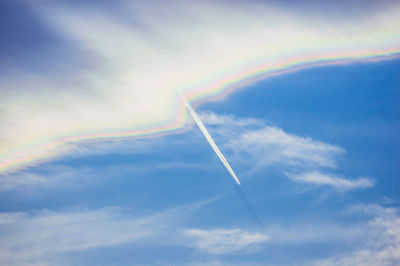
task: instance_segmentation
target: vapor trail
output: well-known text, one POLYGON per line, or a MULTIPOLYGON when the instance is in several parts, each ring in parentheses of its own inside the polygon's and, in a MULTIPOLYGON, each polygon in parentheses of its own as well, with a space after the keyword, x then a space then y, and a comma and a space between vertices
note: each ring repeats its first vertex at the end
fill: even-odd
POLYGON ((203 134, 207 140, 210 145, 218 156, 227 169, 234 179, 238 185, 240 185, 240 181, 238 179, 236 175, 226 160, 216 144, 212 138, 210 134, 202 122, 200 118, 190 104, 186 99, 183 94, 180 94, 181 98, 184 103, 203 134))

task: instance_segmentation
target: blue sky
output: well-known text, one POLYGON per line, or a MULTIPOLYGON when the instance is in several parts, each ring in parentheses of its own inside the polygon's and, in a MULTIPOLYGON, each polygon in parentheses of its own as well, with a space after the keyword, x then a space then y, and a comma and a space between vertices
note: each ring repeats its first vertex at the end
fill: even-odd
POLYGON ((204 4, 183 4, 177 0, 171 7, 159 2, 157 7, 142 3, 130 4, 120 0, 116 6, 105 2, 78 1, 34 4, 22 1, 0 4, 0 31, 5 38, 0 39, 0 128, 0 263, 6 265, 367 265, 397 265, 400 261, 399 163, 400 155, 399 129, 400 63, 398 56, 400 42, 396 16, 400 7, 392 2, 365 5, 359 15, 356 11, 361 2, 354 1, 346 12, 340 13, 341 2, 324 13, 328 6, 309 2, 297 10, 282 4, 237 1, 230 7, 224 1, 204 4), (172 123, 179 117, 183 105, 175 91, 177 84, 188 97, 196 91, 200 94, 190 98, 195 109, 242 183, 238 187, 186 110, 184 125, 166 134, 106 138, 100 141, 95 138, 48 147, 40 145, 84 133, 125 132, 172 123), (263 64, 286 62, 291 58, 301 62, 276 75, 276 69, 269 68, 254 81, 238 87, 223 87, 210 93, 205 86, 263 64), (325 60, 331 56, 337 58, 324 64, 307 66, 303 61, 315 59, 325 60), (10 163, 19 156, 30 159, 15 166, 10 163), (309 14, 311 6, 318 10, 319 14, 309 14), (366 50, 367 58, 357 52, 366 50), (227 96, 214 98, 228 91, 227 96))

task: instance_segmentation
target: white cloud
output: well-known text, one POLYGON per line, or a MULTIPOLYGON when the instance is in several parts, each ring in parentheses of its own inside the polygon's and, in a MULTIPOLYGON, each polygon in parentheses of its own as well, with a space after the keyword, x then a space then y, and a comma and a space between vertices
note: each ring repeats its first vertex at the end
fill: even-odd
POLYGON ((311 172, 306 172, 299 174, 287 174, 290 178, 292 180, 296 182, 309 184, 317 186, 330 186, 336 189, 344 191, 351 190, 368 188, 373 187, 375 182, 371 178, 360 177, 356 179, 349 179, 335 175, 322 173, 318 171, 309 171, 311 172))
POLYGON ((194 239, 195 242, 194 245, 197 249, 213 254, 228 254, 232 255, 239 254, 255 252, 262 248, 262 245, 268 241, 269 237, 264 233, 252 232, 244 231, 240 229, 213 229, 209 230, 197 229, 188 229, 184 231, 184 234, 194 239))
POLYGON ((326 143, 307 137, 303 137, 288 133, 282 129, 274 126, 265 126, 265 121, 254 118, 247 118, 237 117, 233 115, 221 115, 211 112, 205 112, 201 116, 205 123, 212 127, 211 130, 226 149, 230 149, 237 155, 236 159, 249 161, 249 156, 252 158, 251 163, 260 166, 266 166, 274 164, 297 166, 304 168, 317 167, 325 167, 336 168, 336 156, 346 153, 344 149, 338 146, 326 143))
POLYGON ((256 161, 258 165, 283 164, 304 167, 336 167, 335 156, 345 153, 343 149, 337 146, 314 140, 310 138, 305 138, 284 132, 282 129, 270 125, 260 129, 247 131, 236 138, 230 139, 229 147, 237 152, 244 153, 252 156, 256 161))
POLYGON ((352 265, 356 266, 369 265, 385 266, 398 265, 400 264, 400 223, 399 210, 395 208, 384 208, 378 205, 363 205, 353 209, 353 211, 358 208, 359 210, 367 213, 373 216, 373 219, 369 222, 364 234, 367 236, 367 241, 364 242, 362 246, 354 251, 337 255, 323 260, 319 260, 314 264, 326 266, 333 265, 352 265))
MULTIPOLYGON (((88 7, 56 3, 37 4, 32 8, 61 42, 61 46, 73 46, 63 61, 45 54, 38 56, 51 62, 48 69, 35 70, 27 73, 25 65, 11 74, 1 78, 0 155, 0 172, 17 171, 18 167, 40 162, 45 158, 52 158, 71 151, 71 146, 61 145, 86 138, 121 137, 158 131, 168 125, 180 126, 183 119, 182 105, 176 93, 176 89, 183 89, 189 96, 215 95, 244 84, 234 83, 241 77, 266 69, 283 67, 294 63, 333 58, 358 58, 362 56, 395 50, 399 48, 399 7, 396 5, 369 13, 368 18, 358 17, 343 21, 324 19, 321 15, 310 20, 310 16, 252 1, 244 3, 235 2, 227 4, 223 1, 175 1, 171 3, 131 3, 120 1, 124 13, 115 13, 100 5, 88 7)), ((296 156, 288 156, 292 161, 297 160, 296 156)), ((318 163, 330 164, 329 160, 318 163)))

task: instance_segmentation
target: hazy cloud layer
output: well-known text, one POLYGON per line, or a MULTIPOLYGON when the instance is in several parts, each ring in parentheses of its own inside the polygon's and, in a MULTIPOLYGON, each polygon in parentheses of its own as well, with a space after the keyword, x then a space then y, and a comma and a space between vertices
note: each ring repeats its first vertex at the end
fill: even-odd
POLYGON ((179 225, 196 209, 207 204, 213 200, 211 200, 184 205, 143 216, 136 217, 131 215, 128 210, 119 208, 107 208, 96 210, 88 210, 65 212, 58 212, 47 210, 34 213, 19 212, 15 213, 0 213, 0 256, 2 264, 9 265, 21 265, 40 264, 45 261, 57 258, 57 254, 61 254, 71 251, 81 251, 109 246, 150 241, 152 244, 176 244, 163 240, 171 238, 165 236, 173 232, 178 231, 179 225), (156 239, 153 243, 151 239, 156 239))
POLYGON ((36 262, 59 253, 70 251, 101 247, 135 241, 158 234, 163 225, 161 221, 169 217, 168 213, 155 215, 148 217, 141 217, 137 219, 125 218, 115 210, 109 209, 104 210, 70 213, 59 213, 48 211, 44 211, 36 215, 32 215, 21 213, 1 214, 1 231, 3 236, 0 242, 0 249, 2 263, 9 264, 27 264, 36 262))

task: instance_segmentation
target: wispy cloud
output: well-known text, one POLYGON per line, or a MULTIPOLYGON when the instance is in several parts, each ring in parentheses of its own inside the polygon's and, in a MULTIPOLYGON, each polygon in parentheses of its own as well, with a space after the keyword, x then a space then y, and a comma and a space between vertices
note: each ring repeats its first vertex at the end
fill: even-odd
POLYGON ((253 118, 242 118, 231 115, 220 115, 210 112, 204 114, 205 122, 209 124, 224 148, 232 151, 231 156, 239 162, 248 163, 250 161, 253 169, 273 166, 277 167, 293 181, 310 185, 319 186, 332 187, 339 191, 347 191, 366 188, 373 187, 375 183, 374 179, 365 177, 359 177, 355 179, 351 179, 335 174, 329 174, 323 173, 320 169, 326 168, 337 169, 337 158, 345 153, 344 149, 337 145, 322 142, 309 137, 305 137, 286 132, 282 129, 274 126, 267 125, 264 121, 253 118), (287 172, 289 168, 293 172, 287 172))
MULTIPOLYGON (((31 188, 37 186, 47 186, 53 184, 60 184, 61 181, 65 186, 65 182, 71 182, 79 180, 80 185, 84 184, 88 179, 92 179, 99 175, 99 171, 86 167, 73 167, 62 165, 52 165, 50 166, 45 166, 40 169, 42 171, 35 171, 31 169, 26 169, 22 171, 15 173, 0 175, 0 191, 10 190, 22 188, 27 187, 31 188)), ((102 176, 107 175, 107 173, 102 172, 102 176)))
POLYGON ((274 126, 267 126, 263 120, 252 118, 242 118, 231 115, 220 115, 210 112, 204 115, 206 123, 210 123, 217 136, 225 148, 230 150, 237 155, 237 159, 247 160, 251 157, 251 163, 260 166, 277 165, 296 166, 303 168, 317 167, 323 167, 336 168, 336 157, 345 153, 344 149, 336 145, 326 143, 307 137, 303 137, 288 133, 282 129, 274 126))
POLYGON ((257 161, 258 165, 267 165, 275 163, 298 166, 317 167, 336 167, 335 156, 345 153, 343 149, 337 146, 314 140, 310 138, 306 138, 287 133, 279 128, 271 126, 267 126, 257 130, 251 130, 244 133, 236 139, 232 139, 230 142, 230 147, 240 152, 243 152, 253 156, 257 161))
MULTIPOLYGON (((207 166, 200 162, 191 162, 171 160, 167 160, 156 164, 152 162, 130 163, 114 163, 110 165, 94 166, 72 166, 67 164, 57 163, 52 163, 38 167, 33 167, 14 173, 0 175, 0 192, 21 189, 30 189, 64 187, 81 187, 90 186, 101 180, 118 177, 125 178, 128 176, 141 176, 155 173, 171 169, 196 169, 207 166)), ((151 145, 147 148, 152 150, 151 145)), ((141 151, 146 153, 146 150, 141 151)))
POLYGON ((257 251, 269 240, 269 236, 264 233, 246 231, 239 229, 213 229, 209 230, 199 229, 188 229, 183 232, 187 236, 194 239, 194 247, 205 252, 213 254, 230 254, 230 255, 251 253, 257 251))
POLYGON ((374 186, 375 182, 372 178, 361 177, 354 179, 348 179, 343 177, 330 174, 322 173, 318 171, 309 171, 311 172, 306 172, 298 174, 291 174, 287 173, 290 179, 296 182, 309 184, 317 186, 330 186, 336 189, 344 191, 351 190, 368 188, 374 186))
POLYGON ((18 187, 36 184, 42 184, 46 182, 47 181, 45 177, 44 176, 30 173, 24 173, 26 174, 8 175, 0 175, 0 191, 12 189, 18 187))
MULTIPOLYGON (((398 265, 400 261, 400 217, 398 208, 384 207, 376 204, 352 206, 340 214, 348 217, 357 218, 345 223, 340 219, 336 221, 318 218, 298 219, 291 221, 280 222, 276 226, 270 225, 265 229, 267 239, 260 242, 255 250, 259 250, 265 243, 272 250, 277 247, 284 248, 286 255, 294 249, 298 251, 310 248, 314 254, 305 257, 299 256, 297 262, 292 258, 288 261, 283 259, 265 258, 264 264, 283 265, 322 265, 326 266, 335 265, 353 265, 357 266, 368 265, 382 265, 387 266, 398 265), (323 252, 315 254, 318 249, 316 245, 322 247, 323 252), (331 249, 332 245, 342 247, 339 249, 331 249)), ((197 249, 213 254, 235 254, 235 251, 224 253, 213 253, 207 249, 213 247, 214 237, 213 230, 199 230, 200 232, 195 231, 193 238, 198 238, 197 249), (205 248, 199 248, 200 242, 205 248)), ((244 260, 235 262, 219 260, 211 262, 220 265, 258 265, 258 261, 244 260)), ((224 233, 216 233, 215 242, 224 244, 224 233)), ((199 265, 206 265, 206 263, 199 263, 199 265)))
POLYGON ((138 241, 148 241, 152 243, 163 243, 168 245, 173 243, 162 240, 170 238, 169 234, 177 230, 178 225, 188 218, 188 214, 211 201, 205 201, 180 206, 142 216, 131 216, 126 209, 116 208, 107 208, 96 210, 89 210, 65 212, 58 212, 46 210, 34 213, 0 213, 0 232, 2 236, 0 240, 0 256, 2 264, 9 265, 36 264, 42 261, 50 260, 60 254, 72 251, 79 251, 129 243, 138 243, 138 241), (152 242, 153 237, 158 240, 152 242))
POLYGON ((168 217, 168 213, 134 219, 125 217, 113 209, 102 209, 104 210, 68 213, 59 213, 48 211, 44 211, 34 215, 30 215, 25 213, 5 214, 0 214, 0 219, 2 223, 1 230, 3 236, 0 241, 0 251, 2 262, 6 264, 31 263, 59 253, 76 250, 82 250, 92 248, 101 247, 136 241, 154 235, 161 229, 163 224, 159 222, 168 217))

